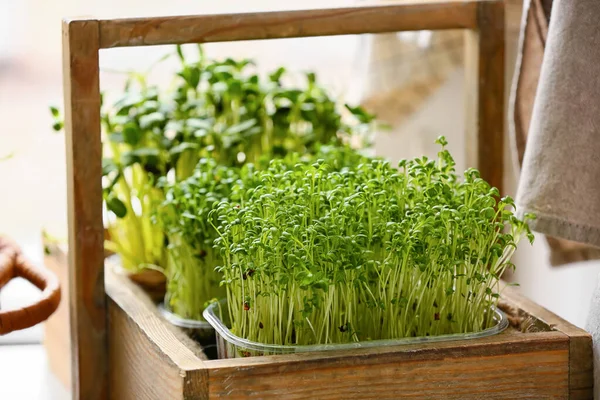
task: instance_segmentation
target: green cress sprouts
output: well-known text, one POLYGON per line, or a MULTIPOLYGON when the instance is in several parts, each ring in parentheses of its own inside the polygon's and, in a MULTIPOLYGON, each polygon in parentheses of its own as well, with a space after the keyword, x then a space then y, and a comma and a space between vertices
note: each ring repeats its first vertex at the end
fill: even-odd
MULTIPOLYGON (((180 65, 172 85, 166 89, 149 84, 146 73, 130 73, 121 96, 108 106, 103 99, 101 110, 104 158, 102 162, 104 202, 107 212, 108 239, 105 243, 106 248, 119 254, 125 269, 134 272, 144 268, 164 270, 167 265, 167 238, 162 227, 153 216, 157 208, 165 199, 165 178, 169 185, 190 177, 200 159, 211 159, 221 166, 238 167, 247 162, 257 162, 260 157, 283 157, 290 152, 311 153, 317 145, 332 143, 336 145, 353 140, 364 146, 368 145, 368 135, 373 117, 359 107, 343 106, 329 95, 313 73, 304 74, 304 84, 296 87, 284 84, 287 74, 284 68, 279 68, 264 77, 258 75, 251 60, 209 60, 198 45, 198 57, 186 56, 181 45, 171 55, 179 59, 180 65)), ((63 121, 58 108, 51 107, 55 130, 63 130, 63 121)), ((180 241, 168 247, 174 249, 180 241)), ((182 255, 186 249, 176 250, 182 255)))
POLYGON ((445 148, 446 142, 442 136, 437 142, 442 148, 436 161, 425 157, 400 162, 397 170, 384 160, 370 159, 355 167, 331 168, 328 161, 300 162, 294 165, 275 159, 265 171, 253 171, 255 187, 240 187, 228 200, 220 203, 209 219, 218 221, 219 238, 214 243, 224 260, 221 268, 233 333, 249 340, 270 344, 321 344, 437 335, 480 331, 493 324, 493 309, 497 303, 499 279, 505 269, 514 267, 509 260, 522 235, 534 240, 526 223, 513 215, 513 201, 509 196, 497 201, 498 191, 483 180, 476 169, 467 169, 462 180, 455 174, 453 158, 445 148))

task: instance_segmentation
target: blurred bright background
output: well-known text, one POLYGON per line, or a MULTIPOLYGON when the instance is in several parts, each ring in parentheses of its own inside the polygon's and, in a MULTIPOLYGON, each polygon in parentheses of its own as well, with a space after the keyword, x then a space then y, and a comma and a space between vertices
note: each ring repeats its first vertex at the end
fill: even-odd
MULTIPOLYGON (((362 3, 358 1, 306 0, 297 4, 271 0, 235 1, 231 0, 209 1, 106 0, 102 1, 62 0, 50 2, 38 0, 0 0, 0 157, 13 153, 12 158, 0 163, 0 233, 13 236, 32 260, 42 264, 41 232, 44 228, 54 236, 66 239, 66 181, 64 134, 53 132, 49 105, 62 105, 61 17, 91 15, 100 17, 119 16, 168 15, 318 7, 362 3)), ((256 60, 260 70, 271 70, 283 65, 293 72, 312 70, 339 96, 350 102, 370 104, 393 122, 393 129, 376 136, 376 152, 395 161, 399 158, 435 154, 434 138, 442 134, 447 137, 460 168, 464 168, 464 104, 461 36, 455 32, 437 36, 428 31, 414 34, 336 37, 219 44, 204 46, 208 57, 249 57, 256 60)), ((517 272, 514 277, 529 297, 578 326, 584 327, 592 291, 600 268, 599 261, 556 267, 549 266, 547 244, 540 236, 532 248, 524 241, 515 258, 517 272)), ((47 373, 45 355, 39 343, 43 340, 43 329, 38 327, 0 338, 0 399, 69 399, 67 391, 47 373), (27 385, 19 379, 25 366, 30 374, 39 374, 39 385, 27 385)), ((122 90, 123 70, 143 70, 173 48, 162 47, 132 48, 104 51, 101 56, 101 87, 106 93, 122 90)), ((507 94, 514 65, 521 8, 518 0, 510 0, 508 4, 507 94)), ((14 283, 3 290, 0 299, 3 307, 19 306, 32 302, 37 293, 25 284, 14 283)), ((506 175, 506 194, 514 196, 517 178, 507 138, 506 175)), ((173 63, 165 61, 151 75, 154 82, 170 82, 173 63)))

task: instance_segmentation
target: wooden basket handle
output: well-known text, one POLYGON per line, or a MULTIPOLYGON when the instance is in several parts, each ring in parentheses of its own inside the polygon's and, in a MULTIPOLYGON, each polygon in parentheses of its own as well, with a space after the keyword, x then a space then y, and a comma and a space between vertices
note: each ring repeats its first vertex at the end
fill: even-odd
POLYGON ((42 291, 41 299, 37 302, 33 304, 19 309, 3 311, 0 310, 0 336, 14 331, 28 328, 38 324, 44 321, 56 311, 61 299, 61 292, 59 283, 57 277, 49 271, 37 268, 23 256, 17 246, 12 242, 5 238, 0 238, 0 289, 12 279, 18 277, 24 278, 37 287, 42 291))

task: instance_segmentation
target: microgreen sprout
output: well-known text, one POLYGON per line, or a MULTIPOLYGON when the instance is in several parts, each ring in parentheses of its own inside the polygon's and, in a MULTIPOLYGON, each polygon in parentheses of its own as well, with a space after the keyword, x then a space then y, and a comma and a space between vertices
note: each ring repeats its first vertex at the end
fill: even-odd
MULTIPOLYGON (((163 183, 167 186, 166 199, 159 208, 158 216, 168 238, 169 267, 167 271, 168 284, 166 302, 175 313, 185 318, 200 319, 207 301, 225 296, 225 287, 220 285, 223 276, 215 268, 223 263, 220 252, 213 249, 213 242, 218 236, 215 226, 218 222, 213 211, 217 205, 230 199, 240 199, 239 193, 253 188, 261 184, 255 171, 269 167, 269 160, 263 156, 257 164, 249 163, 240 168, 220 165, 213 159, 201 159, 196 167, 192 176, 171 186, 163 179, 163 183)), ((307 154, 291 153, 284 157, 281 162, 290 167, 300 162, 314 162, 318 159, 327 159, 333 168, 341 169, 345 165, 356 165, 364 158, 359 152, 348 146, 342 145, 322 145, 315 148, 316 154, 307 154)), ((243 279, 252 278, 254 272, 250 269, 244 272, 243 279)))
POLYGON ((365 159, 358 165, 333 169, 328 160, 303 161, 293 164, 274 159, 266 169, 251 171, 253 185, 240 185, 208 215, 219 233, 214 246, 224 261, 218 269, 223 275, 232 332, 244 338, 268 344, 321 344, 448 334, 480 331, 490 326, 499 295, 499 279, 506 268, 514 268, 510 258, 523 234, 533 240, 527 224, 530 214, 523 221, 515 217, 513 200, 508 196, 498 200, 499 192, 480 177, 477 169, 468 169, 460 180, 454 169, 455 163, 445 147, 448 143, 442 136, 437 142, 441 147, 437 161, 424 157, 403 161, 395 168, 382 158, 365 159))
MULTIPOLYGON (((180 65, 172 85, 166 89, 150 83, 146 73, 130 72, 122 95, 108 105, 102 95, 101 121, 103 130, 103 190, 109 236, 104 247, 119 254, 126 270, 135 271, 145 267, 163 270, 168 265, 166 247, 169 240, 165 235, 159 220, 153 218, 154 211, 165 199, 164 186, 158 183, 168 178, 170 184, 190 177, 200 159, 209 158, 224 166, 237 167, 249 162, 257 163, 262 158, 285 157, 289 152, 313 153, 320 144, 338 145, 352 140, 367 145, 369 129, 374 117, 360 108, 338 104, 318 82, 314 73, 304 74, 304 85, 292 86, 284 84, 287 72, 281 67, 264 77, 258 76, 252 60, 240 59, 210 60, 205 55, 199 45, 196 59, 185 55, 182 46, 177 46, 171 55, 179 59, 180 65)), ((54 129, 60 131, 65 126, 59 108, 51 107, 54 129)), ((175 253, 171 251, 169 257, 173 259, 175 253)))

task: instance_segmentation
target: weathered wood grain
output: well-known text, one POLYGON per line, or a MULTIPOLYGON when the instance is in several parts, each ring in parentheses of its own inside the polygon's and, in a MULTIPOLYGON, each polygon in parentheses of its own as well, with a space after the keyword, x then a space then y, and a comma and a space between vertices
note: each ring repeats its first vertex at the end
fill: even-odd
POLYGON ((154 343, 148 339, 131 318, 111 300, 109 300, 109 332, 111 339, 109 343, 109 353, 110 367, 109 371, 110 393, 110 399, 134 400, 157 399, 183 399, 183 379, 180 373, 180 369, 170 361, 154 343))
POLYGON ((478 29, 465 31, 466 114, 467 122, 466 127, 467 159, 468 165, 477 167, 480 171, 482 177, 503 194, 504 150, 505 103, 504 99, 505 87, 505 36, 504 5, 502 1, 479 2, 477 11, 478 29))
POLYGON ((204 355, 200 347, 165 321, 158 313, 155 305, 143 291, 124 276, 113 273, 111 268, 106 268, 106 287, 109 298, 109 323, 110 398, 127 400, 150 399, 184 399, 197 398, 183 394, 191 387, 195 393, 201 393, 205 376, 202 359, 204 355))
MULTIPOLYGON (((562 332, 559 318, 520 296, 510 287, 504 291, 504 300, 555 327, 555 331, 524 333, 511 328, 499 335, 468 341, 460 341, 334 352, 244 358, 227 360, 203 360, 196 355, 197 350, 174 332, 157 313, 154 305, 146 294, 122 276, 110 276, 108 270, 106 283, 110 309, 111 398, 159 399, 170 393, 169 398, 229 398, 343 399, 352 398, 370 399, 427 398, 468 399, 472 398, 507 399, 521 398, 548 399, 576 398, 573 391, 571 338, 568 333, 562 332)), ((573 326, 571 334, 580 335, 582 331, 573 326)))
POLYGON ((84 400, 98 400, 107 398, 106 308, 103 275, 103 237, 102 212, 100 114, 99 73, 99 27, 96 20, 81 21, 64 21, 63 26, 63 74, 64 80, 68 207, 69 233, 69 267, 70 321, 72 344, 72 381, 74 398, 84 400))
POLYGON ((307 10, 228 14, 100 20, 100 48, 150 45, 196 43, 283 38, 391 32, 429 29, 434 30, 463 28, 472 29, 477 27, 477 7, 483 0, 443 0, 439 1, 405 1, 400 3, 387 5, 365 5, 356 7, 307 10))
POLYGON ((483 349, 465 344, 455 346, 435 348, 430 346, 399 350, 394 352, 330 357, 307 356, 297 357, 294 361, 287 355, 285 361, 268 359, 259 364, 245 363, 236 364, 228 361, 216 361, 209 364, 209 398, 222 398, 303 399, 308 398, 331 399, 388 399, 411 398, 444 399, 517 399, 568 398, 568 353, 566 336, 556 333, 549 333, 532 340, 510 343, 503 342, 487 343, 483 349))
POLYGON ((591 335, 584 330, 577 327, 527 298, 521 294, 517 288, 513 287, 505 287, 503 290, 503 297, 510 303, 521 309, 525 310, 539 319, 552 326, 558 331, 565 333, 569 338, 569 399, 592 399, 594 383, 593 374, 593 360, 592 339, 591 335))

